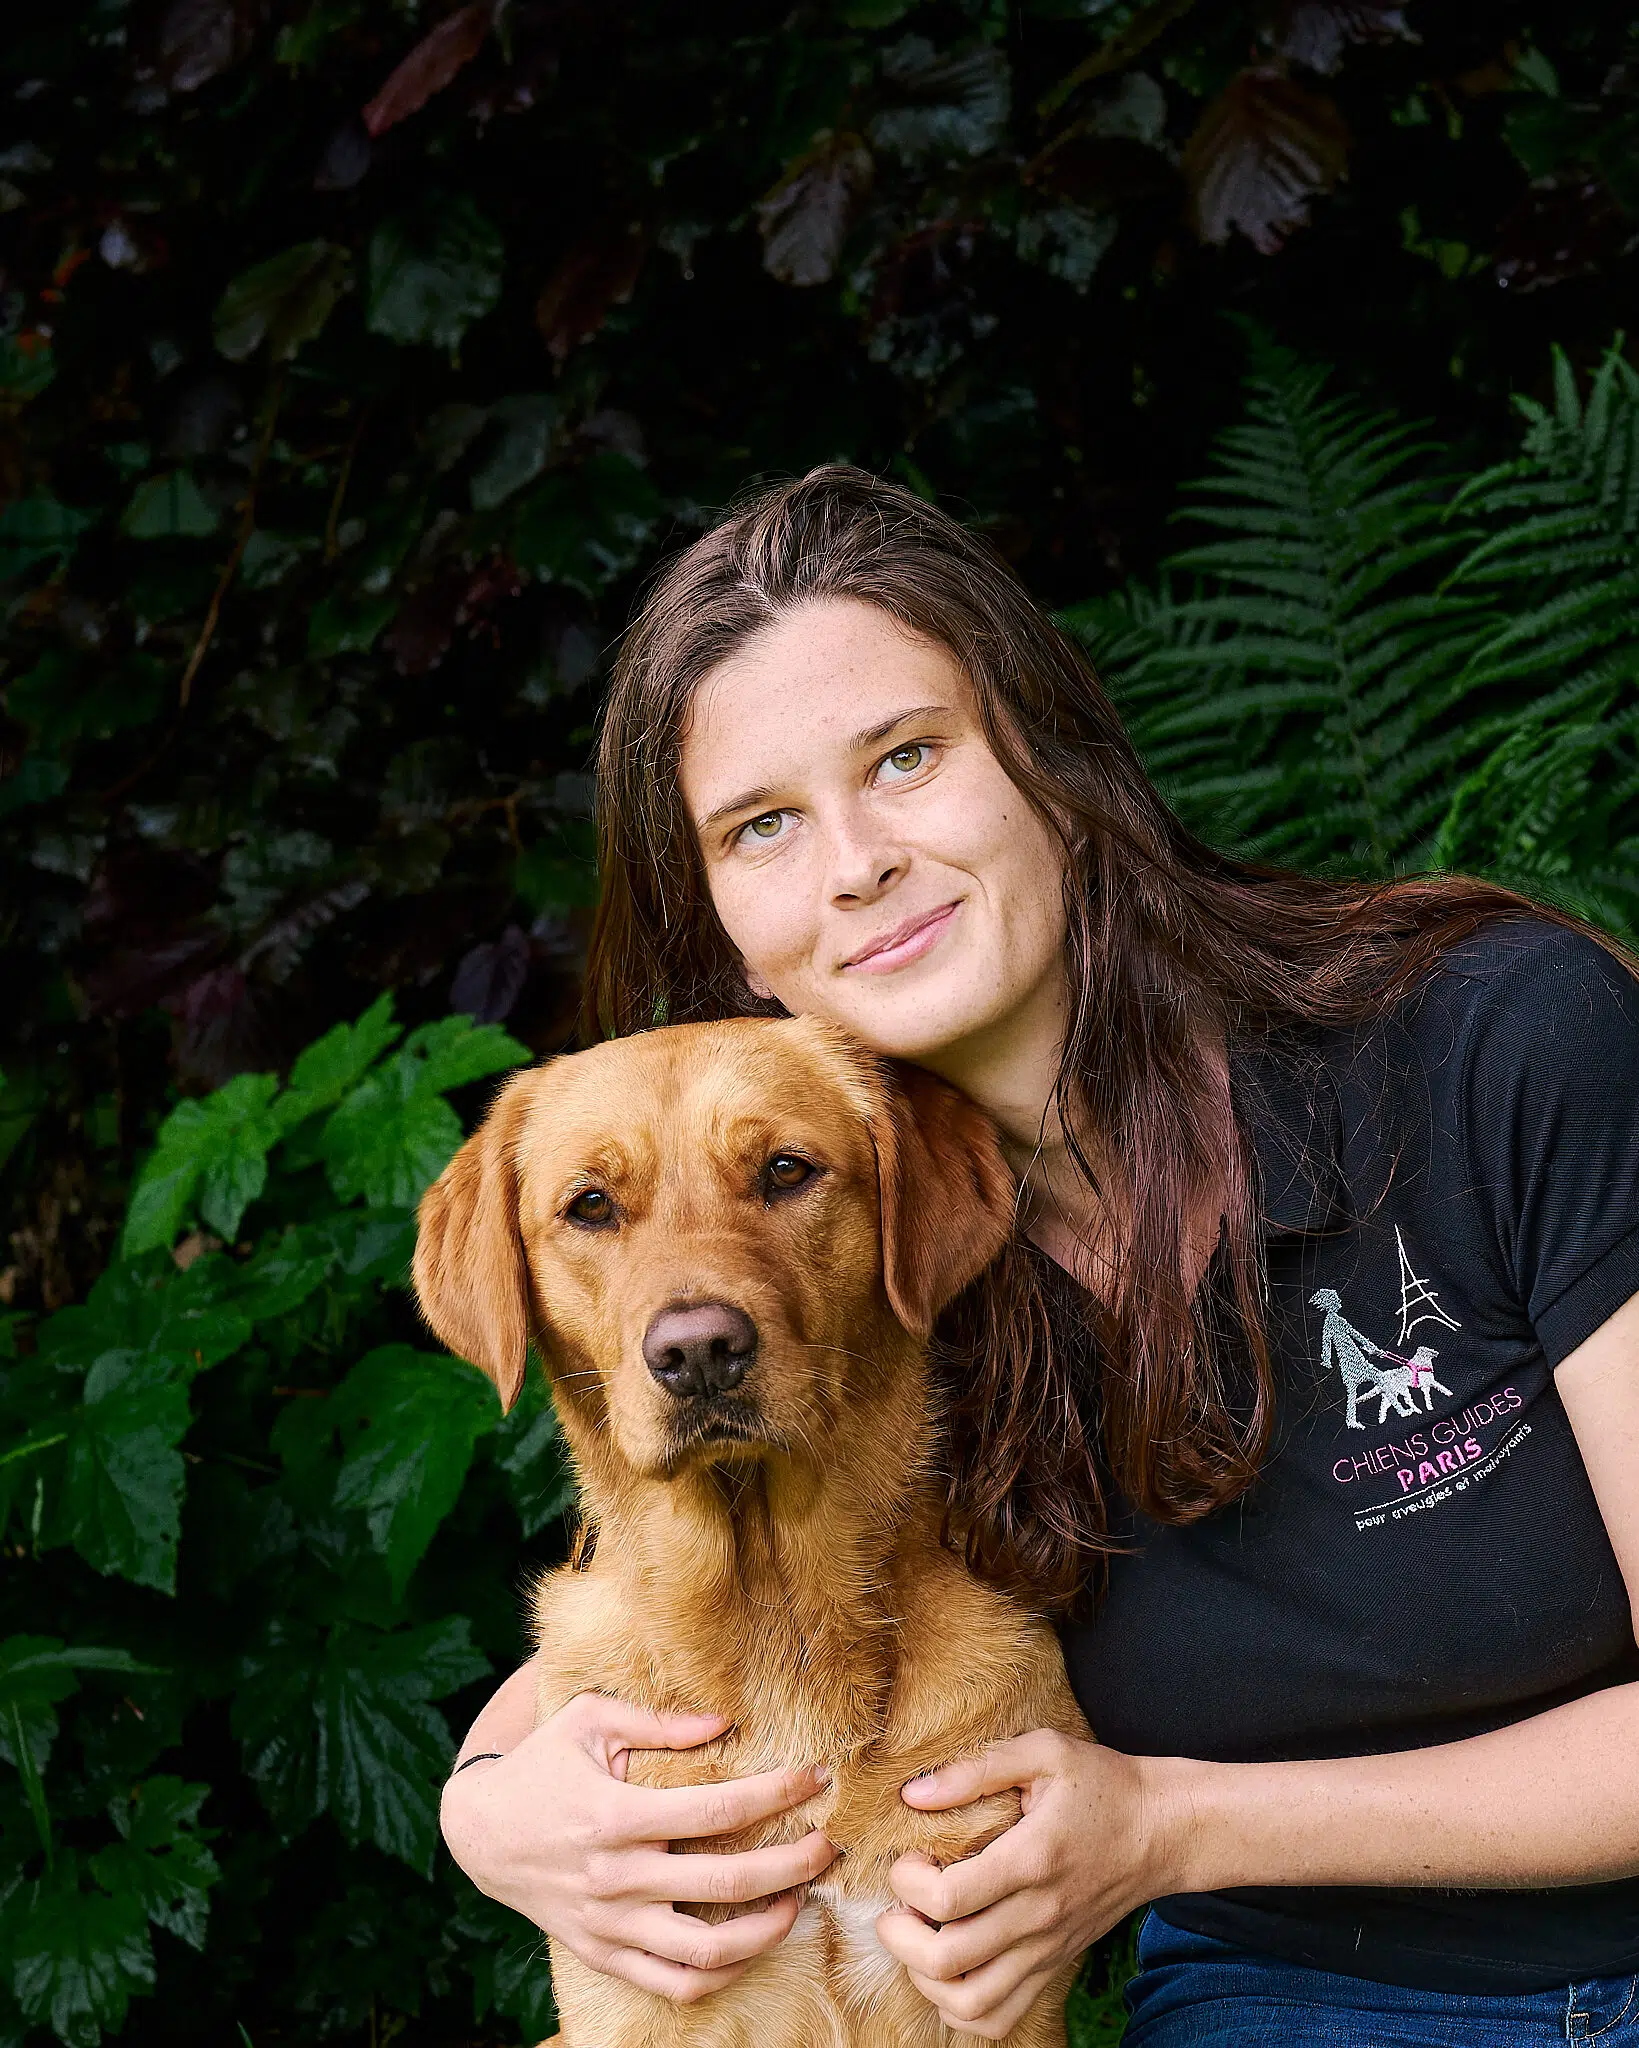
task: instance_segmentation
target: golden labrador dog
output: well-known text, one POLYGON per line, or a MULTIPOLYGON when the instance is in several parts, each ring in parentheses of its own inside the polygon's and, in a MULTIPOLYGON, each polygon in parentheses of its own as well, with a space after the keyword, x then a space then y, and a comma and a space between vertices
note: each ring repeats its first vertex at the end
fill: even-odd
MULTIPOLYGON (((591 1970, 555 1942, 551 1954, 564 2048, 929 2048, 954 2038, 874 1934, 896 1858, 916 1848, 943 1865, 978 1852, 1019 1816, 1016 1793, 950 1813, 916 1813, 899 1798, 908 1778, 1039 1726, 1084 1735, 1053 1631, 1040 1619, 973 1577, 942 1543, 938 1435, 926 1350, 934 1315, 997 1255, 1010 1227, 1015 1190, 988 1122, 963 1096, 913 1069, 896 1078, 828 1025, 801 1019, 680 1026, 610 1042, 515 1077, 422 1203, 414 1277, 425 1316, 447 1346, 489 1372, 508 1406, 519 1393, 531 1339, 545 1362, 592 1538, 580 1561, 545 1576, 535 1598, 539 1719, 591 1689, 655 1710, 719 1713, 731 1731, 699 1749, 634 1753, 630 1782, 678 1787, 815 1761, 833 1773, 821 1796, 759 1827, 687 1848, 740 1849, 823 1830, 841 1853, 809 1890, 790 1936, 727 1987, 685 2007, 591 1970)), ((1007 2038, 1019 2048, 1062 2045, 1069 1965, 1007 2038)))

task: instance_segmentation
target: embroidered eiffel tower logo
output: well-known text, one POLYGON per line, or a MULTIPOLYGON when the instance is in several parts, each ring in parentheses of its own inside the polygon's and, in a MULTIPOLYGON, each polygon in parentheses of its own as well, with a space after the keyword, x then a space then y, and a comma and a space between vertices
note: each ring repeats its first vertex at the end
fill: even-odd
POLYGON ((1422 1323, 1431 1321, 1448 1328, 1460 1329, 1460 1322, 1441 1307, 1436 1289, 1429 1281, 1416 1276, 1406 1250, 1400 1228, 1396 1225, 1396 1236, 1399 1258, 1401 1285, 1400 1323, 1397 1341, 1404 1346, 1411 1332, 1422 1323))

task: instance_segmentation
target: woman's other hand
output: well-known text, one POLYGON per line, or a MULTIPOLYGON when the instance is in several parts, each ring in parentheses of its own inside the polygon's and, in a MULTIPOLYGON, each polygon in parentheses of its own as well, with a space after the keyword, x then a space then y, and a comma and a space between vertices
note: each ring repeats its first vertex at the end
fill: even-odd
POLYGON ((1039 1731, 989 1748, 983 1755, 911 1781, 901 1796, 919 1811, 946 1811, 1013 1788, 1023 1795, 1021 1820, 979 1854, 941 1869, 921 1853, 906 1854, 894 1866, 889 1879, 902 1906, 879 1916, 878 1937, 955 2033, 995 2040, 1005 2036, 1042 1992, 1055 1972, 1137 1907, 1170 1889, 1157 1850, 1160 1814, 1140 1760, 1050 1731, 1039 1731))
MULTIPOLYGON (((581 1694, 496 1759, 476 1762, 451 1777, 442 1796, 442 1831, 455 1859, 480 1890, 529 1918, 592 1968, 678 2002, 692 2002, 734 1981, 751 1959, 776 1947, 796 1920, 797 1888, 826 1868, 837 1852, 817 1829, 796 1842, 733 1854, 669 1854, 668 1843, 726 1833, 779 1814, 815 1795, 826 1780, 816 1769, 800 1768, 695 1788, 659 1789, 627 1785, 624 1774, 631 1749, 691 1749, 724 1731, 722 1720, 702 1715, 649 1714, 601 1695, 581 1694), (745 1902, 767 1900, 757 1911, 713 1925, 674 1909, 677 1904, 745 1902)), ((463 1748, 481 1752, 483 1715, 463 1748)))

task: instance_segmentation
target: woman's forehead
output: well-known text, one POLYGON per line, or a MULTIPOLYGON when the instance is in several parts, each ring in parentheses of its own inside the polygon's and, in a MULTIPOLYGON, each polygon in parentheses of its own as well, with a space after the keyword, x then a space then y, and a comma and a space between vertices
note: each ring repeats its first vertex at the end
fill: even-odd
POLYGON ((702 679, 682 733, 681 770, 685 794, 697 814, 723 801, 730 787, 794 772, 838 751, 869 743, 872 735, 914 711, 937 709, 966 715, 972 708, 972 688, 951 653, 937 642, 912 633, 876 607, 852 599, 832 599, 793 609, 761 629, 702 679))

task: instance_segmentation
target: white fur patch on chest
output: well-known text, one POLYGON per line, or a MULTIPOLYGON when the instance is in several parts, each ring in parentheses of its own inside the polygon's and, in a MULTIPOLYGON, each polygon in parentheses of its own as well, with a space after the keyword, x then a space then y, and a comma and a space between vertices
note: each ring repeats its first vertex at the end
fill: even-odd
POLYGON ((848 2002, 864 2002, 881 1994, 900 1972, 901 1964, 882 1947, 875 1930, 878 1917, 897 1903, 890 1894, 862 1897, 831 1892, 822 1882, 812 1886, 811 1896, 819 1895, 838 1932, 842 1954, 842 1970, 848 2002))

